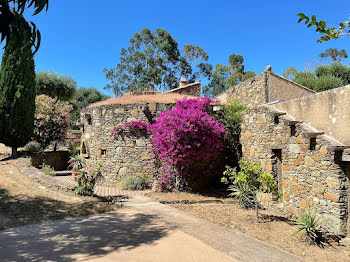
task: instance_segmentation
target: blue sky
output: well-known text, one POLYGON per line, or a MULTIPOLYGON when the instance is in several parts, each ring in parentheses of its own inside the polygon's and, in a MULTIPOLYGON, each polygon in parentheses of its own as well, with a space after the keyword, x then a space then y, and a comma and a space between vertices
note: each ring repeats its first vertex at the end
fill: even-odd
POLYGON ((213 65, 220 63, 227 64, 228 56, 232 53, 244 55, 246 69, 259 73, 263 71, 266 65, 270 64, 274 72, 281 74, 284 69, 292 65, 302 70, 308 61, 318 61, 318 54, 330 47, 345 48, 350 54, 350 39, 347 38, 320 44, 316 42, 318 35, 311 29, 297 23, 297 13, 316 14, 318 18, 323 19, 334 25, 349 18, 350 14, 350 1, 346 0, 297 0, 293 1, 269 0, 256 0, 244 1, 240 0, 190 1, 173 1, 139 0, 129 1, 107 0, 50 0, 50 6, 47 13, 43 13, 35 17, 26 17, 36 23, 42 34, 42 43, 40 49, 35 58, 36 66, 36 71, 51 71, 72 76, 77 82, 79 86, 94 86, 105 93, 112 94, 102 89, 107 82, 102 71, 105 67, 110 68, 115 66, 118 61, 121 48, 128 46, 129 40, 135 33, 146 27, 152 29, 163 28, 170 32, 178 42, 180 47, 186 44, 200 45, 209 55, 210 61, 213 65))

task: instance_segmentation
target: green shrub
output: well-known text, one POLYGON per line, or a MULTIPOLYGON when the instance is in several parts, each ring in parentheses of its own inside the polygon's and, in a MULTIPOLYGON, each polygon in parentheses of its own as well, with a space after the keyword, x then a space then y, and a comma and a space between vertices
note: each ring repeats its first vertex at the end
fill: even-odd
POLYGON ((55 171, 54 168, 51 167, 51 166, 44 164, 43 164, 41 169, 43 173, 45 173, 47 175, 53 176, 55 175, 55 171))
POLYGON ((224 183, 231 184, 228 189, 228 190, 233 192, 229 195, 238 199, 240 204, 243 208, 251 208, 255 205, 257 219, 258 221, 258 208, 257 193, 272 193, 278 196, 278 186, 272 175, 263 171, 261 165, 254 163, 249 163, 240 159, 239 164, 239 172, 236 168, 226 167, 226 171, 224 171, 224 177, 220 180, 224 183))
POLYGON ((78 145, 77 144, 73 142, 69 142, 68 152, 71 157, 74 157, 78 155, 79 153, 78 145))
POLYGON ((296 225, 297 225, 299 229, 298 232, 302 234, 304 237, 306 242, 307 242, 311 245, 317 245, 323 248, 324 246, 323 237, 324 233, 321 226, 324 224, 324 221, 314 213, 313 213, 308 210, 301 214, 295 219, 293 220, 296 225))
POLYGON ((41 148, 40 144, 34 141, 32 141, 26 144, 24 149, 29 152, 30 155, 35 155, 40 153, 41 149, 41 148))
POLYGON ((121 180, 121 188, 124 190, 143 190, 147 188, 148 186, 148 176, 144 175, 125 175, 121 180))
POLYGON ((238 162, 241 157, 241 146, 240 142, 241 128, 241 124, 243 123, 243 119, 242 112, 249 107, 239 103, 236 99, 229 102, 226 107, 221 110, 216 111, 214 115, 218 121, 222 123, 224 127, 227 132, 223 136, 223 143, 225 147, 225 155, 229 157, 226 158, 226 162, 228 165, 237 166, 238 162))

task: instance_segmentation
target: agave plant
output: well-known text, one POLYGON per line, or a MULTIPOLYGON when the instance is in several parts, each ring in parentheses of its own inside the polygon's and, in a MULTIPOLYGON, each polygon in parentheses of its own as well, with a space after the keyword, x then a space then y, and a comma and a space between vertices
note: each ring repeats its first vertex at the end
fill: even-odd
POLYGON ((75 190, 75 193, 81 195, 85 195, 92 196, 95 185, 98 181, 100 179, 104 176, 102 175, 103 171, 103 166, 102 164, 98 164, 94 171, 89 170, 81 169, 79 175, 77 175, 75 179, 77 183, 77 186, 75 190))
POLYGON ((230 196, 238 199, 239 203, 244 209, 253 208, 255 204, 254 197, 254 193, 251 189, 251 187, 247 184, 237 184, 235 185, 230 185, 228 188, 228 190, 232 192, 228 195, 230 196))
POLYGON ((316 214, 308 210, 303 213, 297 216, 297 218, 293 220, 295 224, 299 227, 298 233, 300 233, 304 236, 306 241, 311 245, 317 245, 323 248, 324 246, 323 238, 324 232, 322 228, 322 225, 326 222, 316 214))
POLYGON ((82 156, 80 155, 76 155, 71 157, 70 158, 69 163, 70 163, 69 167, 70 167, 74 170, 80 170, 84 168, 85 166, 85 164, 82 156))

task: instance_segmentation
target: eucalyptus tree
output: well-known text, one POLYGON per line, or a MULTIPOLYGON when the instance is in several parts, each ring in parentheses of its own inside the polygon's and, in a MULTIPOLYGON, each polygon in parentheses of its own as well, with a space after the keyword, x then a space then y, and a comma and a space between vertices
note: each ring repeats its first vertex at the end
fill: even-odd
POLYGON ((183 56, 178 47, 177 41, 166 30, 159 28, 154 32, 147 28, 143 28, 140 33, 136 33, 130 40, 130 45, 126 48, 122 48, 120 55, 120 60, 116 67, 111 69, 104 68, 103 72, 110 83, 105 86, 106 89, 112 89, 117 97, 126 92, 140 90, 158 90, 162 91, 170 89, 176 88, 181 77, 185 77, 191 81, 196 81, 200 77, 210 77, 211 66, 206 62, 209 57, 201 48, 190 45, 184 45, 183 56))
POLYGON ((247 80, 247 79, 255 76, 255 73, 251 71, 245 71, 244 60, 243 56, 236 54, 230 54, 228 61, 228 65, 218 64, 216 65, 214 70, 211 73, 211 81, 204 88, 205 93, 212 96, 216 96, 222 93, 229 88, 238 84, 243 81, 247 80))
POLYGON ((345 49, 338 50, 337 48, 329 48, 324 52, 319 54, 319 57, 324 58, 329 58, 334 62, 341 62, 342 58, 343 59, 349 58, 348 57, 347 53, 345 49))

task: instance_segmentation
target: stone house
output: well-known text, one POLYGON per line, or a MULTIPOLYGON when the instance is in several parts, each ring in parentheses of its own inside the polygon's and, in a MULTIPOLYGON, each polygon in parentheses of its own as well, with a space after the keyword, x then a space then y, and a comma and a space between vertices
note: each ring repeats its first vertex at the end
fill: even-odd
MULTIPOLYGON (((342 87, 319 93, 313 91, 275 74, 271 70, 268 66, 264 72, 230 89, 217 97, 227 103, 231 99, 236 99, 250 107, 245 112, 241 135, 242 151, 244 160, 260 163, 264 170, 274 175, 283 194, 282 200, 271 205, 278 208, 288 215, 294 215, 308 208, 326 219, 330 232, 342 235, 350 235, 350 219, 349 215, 350 203, 349 199, 350 193, 350 153, 348 152, 350 144, 350 86, 342 87)), ((265 200, 264 204, 272 204, 265 200)))
POLYGON ((170 109, 174 107, 176 101, 185 97, 192 98, 200 96, 201 88, 201 82, 189 83, 181 78, 180 87, 164 93, 152 92, 141 92, 125 94, 122 97, 114 98, 92 104, 83 110, 81 114, 82 124, 81 131, 82 135, 81 144, 81 153, 85 158, 88 166, 92 167, 99 163, 103 163, 104 169, 104 183, 112 185, 119 181, 121 177, 127 174, 140 175, 138 174, 154 175, 157 170, 154 165, 152 154, 152 146, 150 137, 144 132, 135 133, 127 131, 112 137, 112 132, 118 125, 122 125, 132 121, 144 121, 148 123, 162 112, 170 109))

